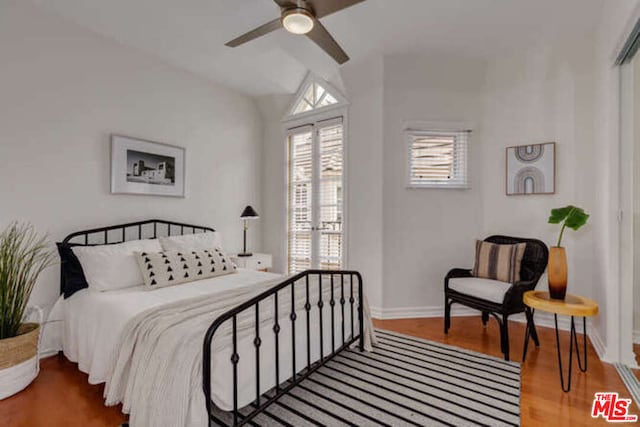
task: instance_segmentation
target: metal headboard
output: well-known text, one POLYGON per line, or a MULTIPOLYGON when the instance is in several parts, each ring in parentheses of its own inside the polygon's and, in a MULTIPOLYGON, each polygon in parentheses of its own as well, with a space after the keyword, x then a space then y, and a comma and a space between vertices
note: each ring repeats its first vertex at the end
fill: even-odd
MULTIPOLYGON (((79 231, 73 233, 65 237, 62 243, 71 243, 84 246, 89 245, 116 244, 131 240, 150 239, 166 236, 192 234, 200 232, 215 231, 214 229, 209 227, 156 219, 150 219, 141 221, 115 225, 79 231)), ((64 292, 65 285, 64 278, 64 264, 61 268, 60 293, 64 292)))

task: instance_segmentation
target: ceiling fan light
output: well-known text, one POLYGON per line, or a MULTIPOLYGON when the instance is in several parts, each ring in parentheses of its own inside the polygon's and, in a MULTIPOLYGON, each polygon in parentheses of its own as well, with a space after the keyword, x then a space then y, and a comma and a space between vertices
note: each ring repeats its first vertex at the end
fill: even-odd
POLYGON ((284 12, 282 16, 282 26, 289 32, 295 34, 306 34, 312 30, 314 25, 313 17, 310 12, 305 9, 300 8, 296 8, 284 12))

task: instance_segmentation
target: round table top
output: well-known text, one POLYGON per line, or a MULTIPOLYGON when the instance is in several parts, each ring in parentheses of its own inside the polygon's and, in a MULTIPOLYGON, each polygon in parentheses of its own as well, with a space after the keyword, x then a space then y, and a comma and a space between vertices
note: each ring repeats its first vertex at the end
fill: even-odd
POLYGON ((534 291, 525 292, 523 298, 524 303, 531 308, 562 315, 586 317, 598 314, 598 304, 594 301, 588 298, 569 294, 566 294, 565 300, 559 300, 550 298, 549 292, 543 291, 534 291))

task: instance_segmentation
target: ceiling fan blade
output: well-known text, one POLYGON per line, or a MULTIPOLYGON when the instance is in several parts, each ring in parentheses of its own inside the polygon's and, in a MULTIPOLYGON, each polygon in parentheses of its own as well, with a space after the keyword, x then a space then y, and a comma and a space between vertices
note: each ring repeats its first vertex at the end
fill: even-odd
POLYGON ((349 57, 327 30, 317 19, 315 19, 313 29, 308 33, 306 35, 328 54, 338 63, 342 64, 348 61, 349 57))
MULTIPOLYGON (((307 4, 310 5, 314 12, 316 18, 320 18, 349 7, 356 4, 365 1, 363 0, 307 0, 307 4)), ((284 0, 278 0, 277 4, 284 0)))
POLYGON ((296 5, 296 1, 290 0, 274 0, 275 3, 278 4, 279 7, 284 8, 295 7, 296 5))
POLYGON ((228 42, 225 45, 229 47, 235 47, 240 45, 276 30, 282 27, 281 21, 280 17, 276 19, 271 21, 228 42))

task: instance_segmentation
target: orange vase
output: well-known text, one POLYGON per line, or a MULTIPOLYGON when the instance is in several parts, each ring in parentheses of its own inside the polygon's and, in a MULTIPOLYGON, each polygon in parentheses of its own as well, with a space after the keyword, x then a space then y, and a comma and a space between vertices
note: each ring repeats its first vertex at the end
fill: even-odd
POLYGON ((548 263, 548 280, 550 297, 554 299, 564 300, 565 298, 567 286, 567 278, 568 274, 567 269, 567 262, 565 248, 563 247, 551 247, 550 249, 548 263))

